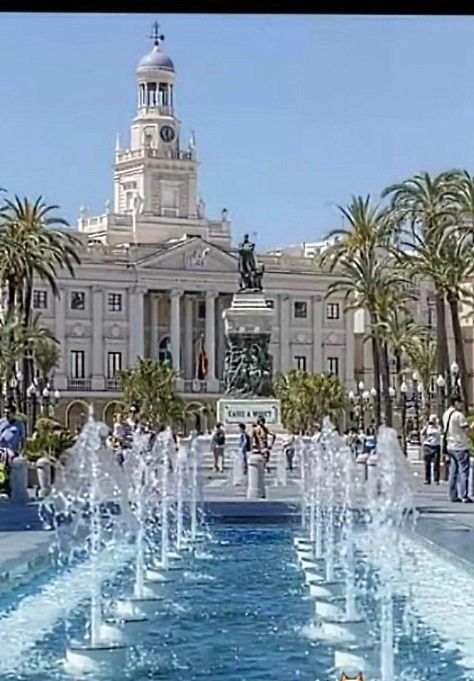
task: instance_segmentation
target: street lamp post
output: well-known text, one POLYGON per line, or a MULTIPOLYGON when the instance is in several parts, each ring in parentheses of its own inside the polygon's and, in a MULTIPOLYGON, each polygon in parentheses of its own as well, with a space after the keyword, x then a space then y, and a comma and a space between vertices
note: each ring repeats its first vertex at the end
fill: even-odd
POLYGON ((420 430, 419 407, 420 397, 422 394, 423 389, 422 385, 419 381, 419 377, 417 372, 413 372, 412 376, 413 384, 413 398, 415 414, 415 428, 417 440, 417 444, 420 444, 420 430))
POLYGON ((404 455, 407 456, 407 439, 406 428, 407 392, 407 384, 403 380, 400 386, 401 412, 402 430, 402 446, 404 455))
MULTIPOLYGON (((459 374, 459 367, 457 363, 453 361, 450 367, 451 380, 452 390, 452 397, 461 397, 461 388, 459 374)), ((464 405, 465 409, 467 409, 468 405, 464 405)))
POLYGON ((37 388, 35 384, 31 383, 27 390, 27 399, 29 407, 29 432, 33 433, 35 428, 37 411, 37 388))
POLYGON ((56 389, 52 394, 48 386, 45 386, 41 393, 42 397, 41 402, 41 411, 43 415, 50 417, 54 417, 56 407, 58 402, 60 398, 60 391, 56 389))

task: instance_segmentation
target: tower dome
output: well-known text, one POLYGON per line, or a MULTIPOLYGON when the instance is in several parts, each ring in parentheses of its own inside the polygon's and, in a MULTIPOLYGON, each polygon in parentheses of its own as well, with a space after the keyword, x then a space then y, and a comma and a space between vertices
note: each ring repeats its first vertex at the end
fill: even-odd
POLYGON ((153 70, 162 70, 174 73, 174 65, 171 59, 163 51, 159 42, 156 42, 152 50, 141 59, 138 65, 137 72, 139 74, 153 70))
POLYGON ((156 71, 162 71, 174 73, 174 65, 172 61, 164 52, 162 48, 162 43, 164 39, 163 35, 159 34, 159 26, 156 22, 153 27, 153 33, 151 37, 154 43, 153 49, 142 58, 139 63, 137 69, 137 76, 146 75, 156 71))

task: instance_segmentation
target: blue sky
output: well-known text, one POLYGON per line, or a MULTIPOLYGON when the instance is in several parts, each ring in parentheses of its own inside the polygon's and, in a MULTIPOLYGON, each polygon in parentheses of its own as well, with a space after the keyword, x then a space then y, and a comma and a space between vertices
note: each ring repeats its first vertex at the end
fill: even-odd
POLYGON ((157 18, 166 37, 165 46, 178 72, 176 108, 186 140, 190 129, 196 130, 200 162, 200 188, 210 217, 217 217, 224 206, 231 212, 235 239, 245 231, 257 232, 260 247, 314 240, 341 224, 335 204, 349 202, 352 193, 378 195, 383 187, 422 169, 434 172, 456 166, 474 169, 474 17, 401 17, 289 15, 0 14, 0 137, 0 187, 32 197, 42 193, 48 202, 60 204, 63 215, 75 225, 80 204, 85 203, 93 214, 102 213, 105 201, 112 197, 112 164, 116 132, 126 138, 136 102, 134 77, 137 60, 150 49, 150 25, 157 18))

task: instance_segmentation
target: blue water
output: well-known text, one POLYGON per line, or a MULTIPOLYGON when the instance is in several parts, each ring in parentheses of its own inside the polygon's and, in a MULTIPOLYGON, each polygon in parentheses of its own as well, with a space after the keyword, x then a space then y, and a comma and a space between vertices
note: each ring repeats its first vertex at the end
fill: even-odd
MULTIPOLYGON (((332 669, 333 651, 329 645, 309 641, 301 630, 311 621, 315 604, 308 596, 303 573, 297 566, 293 542, 294 529, 287 526, 251 526, 247 525, 216 526, 213 542, 185 566, 183 580, 164 586, 165 598, 162 614, 153 623, 151 630, 131 653, 133 671, 113 679, 125 678, 141 681, 152 679, 172 681, 332 681, 340 678, 332 669)), ((459 651, 446 649, 440 637, 423 622, 417 622, 416 636, 401 633, 404 601, 398 598, 395 609, 398 637, 397 678, 436 681, 464 681, 469 678, 459 663, 459 651)), ((22 670, 7 676, 0 676, 1 681, 38 681, 71 679, 62 670, 62 660, 68 637, 77 635, 83 632, 86 612, 83 605, 73 613, 69 624, 59 621, 48 637, 37 644, 22 670)), ((131 582, 131 572, 127 571, 106 588, 110 592, 123 592, 131 582)), ((2 611, 15 606, 16 598, 0 601, 2 611)), ((42 587, 39 582, 24 590, 30 594, 42 587)))

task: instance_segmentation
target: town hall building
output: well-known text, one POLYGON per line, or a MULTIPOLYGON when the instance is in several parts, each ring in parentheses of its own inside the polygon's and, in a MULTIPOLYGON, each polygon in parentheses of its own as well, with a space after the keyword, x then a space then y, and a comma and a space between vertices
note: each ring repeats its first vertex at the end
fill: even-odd
MULTIPOLYGON (((71 427, 81 422, 91 401, 96 405, 96 417, 110 420, 121 398, 116 374, 132 365, 139 356, 162 360, 171 354, 173 367, 178 372, 177 391, 186 401, 190 413, 202 410, 212 423, 212 407, 221 395, 225 348, 223 314, 238 287, 236 243, 243 235, 232 235, 229 212, 224 208, 218 218, 207 217, 205 205, 198 193, 198 154, 194 137, 184 144, 176 108, 178 86, 175 65, 164 50, 162 37, 156 32, 151 50, 140 60, 136 72, 137 113, 131 124, 129 142, 123 145, 117 140, 115 152, 113 202, 107 202, 103 215, 91 216, 82 208, 75 234, 83 242, 75 278, 65 274, 58 282, 61 297, 57 298, 39 284, 34 293, 34 307, 60 343, 61 357, 53 382, 62 395, 60 410, 71 427), (207 376, 197 376, 198 353, 202 345, 208 358, 207 376)), ((275 309, 275 321, 270 348, 275 372, 288 372, 291 368, 337 374, 349 389, 354 387, 355 338, 353 313, 345 313, 342 298, 325 298, 332 277, 317 267, 317 248, 309 252, 302 248, 259 253, 258 258, 265 268, 264 288, 269 305, 275 309)))

